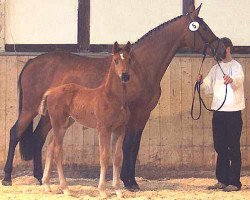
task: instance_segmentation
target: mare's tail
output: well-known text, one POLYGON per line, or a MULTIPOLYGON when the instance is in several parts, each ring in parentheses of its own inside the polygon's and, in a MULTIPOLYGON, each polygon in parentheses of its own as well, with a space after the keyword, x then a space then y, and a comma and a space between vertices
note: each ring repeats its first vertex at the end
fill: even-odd
MULTIPOLYGON (((21 159, 26 161, 31 160, 33 159, 34 151, 34 146, 33 127, 33 120, 32 120, 22 135, 19 142, 19 148, 21 156, 21 159)), ((25 65, 19 77, 18 83, 19 99, 19 115, 21 114, 22 108, 23 93, 22 90, 21 81, 22 75, 27 66, 30 64, 31 60, 29 60, 25 65)), ((18 124, 18 121, 17 122, 18 124)))

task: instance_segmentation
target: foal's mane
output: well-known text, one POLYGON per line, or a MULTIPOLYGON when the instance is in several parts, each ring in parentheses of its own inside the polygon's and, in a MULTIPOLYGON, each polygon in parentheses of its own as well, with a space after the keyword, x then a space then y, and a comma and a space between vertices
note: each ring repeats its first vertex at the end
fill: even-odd
POLYGON ((179 16, 178 16, 170 20, 168 20, 168 21, 161 24, 151 30, 145 34, 134 43, 133 46, 138 44, 148 37, 149 36, 153 34, 155 32, 162 29, 163 28, 164 28, 169 25, 176 21, 186 15, 181 15, 179 16))

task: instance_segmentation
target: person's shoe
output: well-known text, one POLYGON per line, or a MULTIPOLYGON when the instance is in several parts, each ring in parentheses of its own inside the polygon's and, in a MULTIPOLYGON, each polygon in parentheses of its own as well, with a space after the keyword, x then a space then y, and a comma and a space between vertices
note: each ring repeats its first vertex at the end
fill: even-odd
POLYGON ((217 183, 213 185, 208 187, 207 189, 211 190, 224 189, 227 187, 226 185, 220 182, 217 183))
POLYGON ((232 185, 229 185, 222 190, 226 192, 238 191, 242 188, 232 185))

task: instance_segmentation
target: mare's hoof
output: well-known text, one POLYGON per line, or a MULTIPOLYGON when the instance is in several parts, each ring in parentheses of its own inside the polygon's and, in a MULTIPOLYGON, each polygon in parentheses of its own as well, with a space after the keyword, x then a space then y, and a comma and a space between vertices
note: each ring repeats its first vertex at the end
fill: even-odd
POLYGON ((128 185, 124 187, 131 192, 136 192, 140 191, 140 188, 138 184, 133 184, 135 185, 128 185))
POLYGON ((12 186, 12 181, 11 180, 7 180, 3 179, 2 181, 2 185, 5 186, 12 186))
POLYGON ((41 179, 37 179, 38 183, 36 184, 41 185, 42 185, 42 180, 41 179))

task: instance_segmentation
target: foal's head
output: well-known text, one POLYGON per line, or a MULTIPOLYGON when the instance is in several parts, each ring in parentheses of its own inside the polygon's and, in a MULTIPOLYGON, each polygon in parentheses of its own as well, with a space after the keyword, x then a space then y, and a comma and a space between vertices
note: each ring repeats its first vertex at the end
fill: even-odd
POLYGON ((118 75, 121 80, 121 81, 125 83, 125 82, 129 81, 129 76, 130 78, 128 71, 128 66, 130 63, 130 58, 129 54, 131 49, 131 43, 129 42, 124 46, 126 47, 121 48, 118 43, 119 42, 115 42, 113 46, 113 53, 112 64, 111 62, 112 67, 114 66, 116 74, 118 75))

